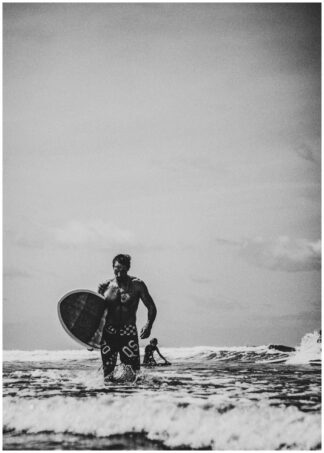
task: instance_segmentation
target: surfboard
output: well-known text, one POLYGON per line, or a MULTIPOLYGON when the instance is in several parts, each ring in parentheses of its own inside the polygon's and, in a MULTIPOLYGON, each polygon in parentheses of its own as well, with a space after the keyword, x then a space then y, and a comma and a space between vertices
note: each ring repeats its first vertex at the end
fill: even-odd
POLYGON ((66 332, 75 340, 84 346, 100 349, 101 338, 107 312, 107 305, 104 297, 93 291, 80 289, 69 292, 62 297, 58 303, 58 315, 61 323, 66 332))

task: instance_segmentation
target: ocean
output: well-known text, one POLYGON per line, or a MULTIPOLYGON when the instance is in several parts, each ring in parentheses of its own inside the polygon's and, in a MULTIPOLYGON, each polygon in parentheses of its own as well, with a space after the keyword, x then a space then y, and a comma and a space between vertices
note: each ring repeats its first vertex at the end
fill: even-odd
POLYGON ((306 334, 294 352, 286 353, 268 346, 160 348, 161 352, 172 363, 170 367, 142 368, 136 382, 125 382, 126 371, 121 364, 116 370, 116 376, 121 381, 104 385, 99 351, 77 350, 51 351, 3 351, 3 450, 166 450, 171 449, 182 450, 317 450, 321 448, 321 345, 318 332, 306 334))

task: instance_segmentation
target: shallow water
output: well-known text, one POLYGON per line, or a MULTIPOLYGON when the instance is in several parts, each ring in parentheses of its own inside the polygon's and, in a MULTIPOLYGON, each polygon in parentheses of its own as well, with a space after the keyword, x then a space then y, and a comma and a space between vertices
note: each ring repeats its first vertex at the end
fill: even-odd
POLYGON ((98 351, 62 351, 4 352, 3 402, 4 420, 3 448, 7 450, 32 449, 48 450, 53 449, 95 450, 124 449, 132 450, 161 449, 268 450, 283 449, 306 450, 321 448, 321 368, 312 366, 308 362, 288 364, 289 360, 296 363, 296 354, 289 355, 270 350, 266 346, 253 348, 195 348, 161 349, 162 354, 172 361, 173 366, 150 369, 142 369, 135 383, 121 382, 104 385, 98 351), (288 363, 266 364, 266 360, 286 357, 288 363))

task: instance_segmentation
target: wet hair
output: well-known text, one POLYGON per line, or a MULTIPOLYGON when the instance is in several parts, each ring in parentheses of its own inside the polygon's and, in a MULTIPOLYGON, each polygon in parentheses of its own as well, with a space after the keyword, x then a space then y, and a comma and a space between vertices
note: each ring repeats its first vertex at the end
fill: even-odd
POLYGON ((157 345, 158 341, 156 338, 154 338, 150 340, 150 343, 156 343, 157 345))
POLYGON ((127 267, 127 271, 128 270, 130 269, 131 257, 130 255, 124 254, 117 254, 119 255, 115 256, 112 262, 113 267, 116 261, 117 261, 121 264, 127 267))

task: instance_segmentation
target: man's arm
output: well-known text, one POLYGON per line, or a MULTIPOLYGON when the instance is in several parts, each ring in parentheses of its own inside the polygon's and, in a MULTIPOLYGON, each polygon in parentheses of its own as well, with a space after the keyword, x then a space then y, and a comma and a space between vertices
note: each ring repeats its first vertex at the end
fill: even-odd
POLYGON ((104 294, 108 287, 110 282, 110 280, 107 281, 103 283, 99 284, 98 289, 98 291, 97 292, 102 295, 104 295, 104 294))
POLYGON ((148 311, 148 320, 146 324, 142 329, 140 335, 140 339, 144 339, 149 337, 151 333, 151 329, 153 324, 156 317, 157 310, 154 302, 144 282, 140 281, 140 297, 146 307, 147 307, 148 311))
POLYGON ((165 362, 166 363, 170 363, 165 358, 160 352, 158 348, 159 347, 156 347, 156 351, 159 355, 165 362))

